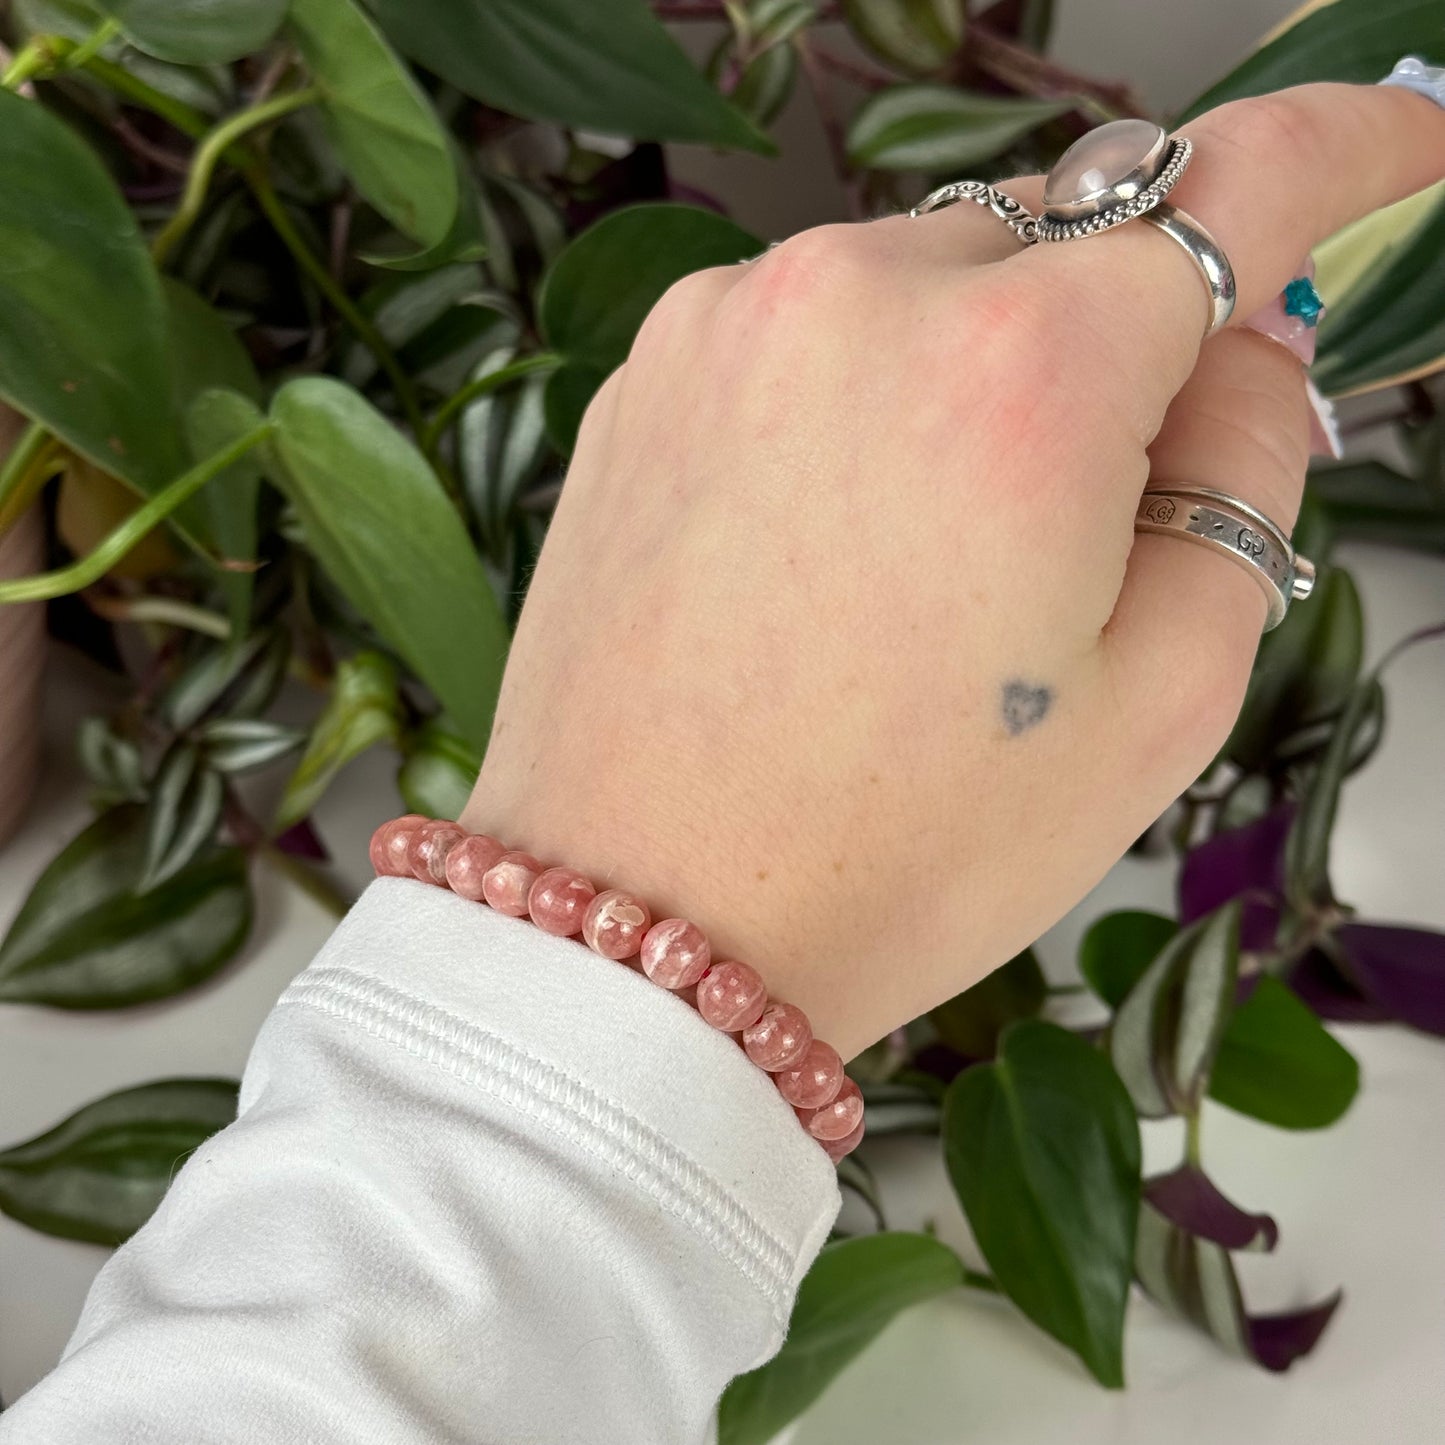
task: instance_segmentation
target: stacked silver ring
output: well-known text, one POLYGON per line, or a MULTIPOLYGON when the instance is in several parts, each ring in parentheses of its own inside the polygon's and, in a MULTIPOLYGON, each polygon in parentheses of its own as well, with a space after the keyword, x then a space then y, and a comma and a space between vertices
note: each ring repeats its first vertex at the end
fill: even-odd
MULTIPOLYGON (((1043 214, 1035 218, 1018 202, 979 180, 958 181, 935 190, 910 212, 914 217, 966 198, 993 210, 1025 245, 1081 240, 1138 218, 1150 224, 1189 254, 1206 286, 1210 306, 1206 337, 1226 325, 1235 306, 1235 279, 1228 258, 1204 226, 1165 200, 1189 164, 1193 149, 1186 137, 1171 138, 1161 127, 1145 120, 1121 120, 1096 128, 1069 147, 1045 178, 1043 214)), ((1291 601, 1308 597, 1316 580, 1313 563, 1295 553, 1284 530, 1243 500, 1208 487, 1182 487, 1147 491, 1138 503, 1135 530, 1179 537, 1216 550, 1248 570, 1264 588, 1268 603, 1266 631, 1282 622, 1291 601)))
POLYGON ((1295 553, 1287 535, 1267 516, 1240 499, 1207 487, 1171 487, 1147 490, 1141 498, 1135 517, 1134 530, 1178 537, 1214 549, 1245 568, 1264 588, 1268 605, 1266 632, 1284 620, 1290 601, 1309 597, 1315 582, 1315 568, 1309 560, 1295 553))

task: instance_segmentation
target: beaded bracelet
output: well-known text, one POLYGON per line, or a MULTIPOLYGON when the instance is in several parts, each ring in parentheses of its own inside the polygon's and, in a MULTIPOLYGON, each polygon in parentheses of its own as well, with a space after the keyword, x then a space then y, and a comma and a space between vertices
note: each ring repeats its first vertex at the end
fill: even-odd
POLYGON ((864 1101, 836 1049, 815 1037, 803 1010, 769 996, 758 971, 741 961, 712 961, 709 941, 696 925, 681 918, 654 921, 646 903, 623 889, 598 890, 583 874, 565 867, 546 867, 530 853, 511 849, 490 835, 468 833, 456 823, 411 814, 382 824, 371 838, 370 859, 377 876, 414 877, 517 918, 527 917, 546 933, 561 937, 579 936, 595 952, 613 961, 632 962, 654 983, 685 998, 712 1027, 736 1037, 749 1058, 768 1073, 805 1128, 835 1163, 854 1150, 864 1135, 864 1101))

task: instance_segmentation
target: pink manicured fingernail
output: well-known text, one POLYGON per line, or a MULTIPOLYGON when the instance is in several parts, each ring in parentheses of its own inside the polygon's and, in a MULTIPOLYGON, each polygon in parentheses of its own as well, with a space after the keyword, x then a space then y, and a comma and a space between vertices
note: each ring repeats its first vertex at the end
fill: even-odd
POLYGON ((1311 378, 1306 377, 1306 392, 1311 407, 1310 440, 1311 452, 1315 455, 1326 455, 1338 460, 1343 457, 1344 452, 1333 405, 1319 390, 1311 378))
POLYGON ((1324 308, 1313 285, 1315 270, 1312 260, 1307 258, 1301 269, 1281 293, 1245 320, 1244 325, 1286 346, 1307 366, 1313 362, 1316 348, 1318 323, 1324 313, 1324 308))

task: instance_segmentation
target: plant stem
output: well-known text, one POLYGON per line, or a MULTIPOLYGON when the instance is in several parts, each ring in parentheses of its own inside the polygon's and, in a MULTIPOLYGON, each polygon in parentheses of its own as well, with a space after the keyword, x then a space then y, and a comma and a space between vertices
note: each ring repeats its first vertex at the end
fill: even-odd
POLYGON ((43 455, 51 439, 48 429, 40 422, 31 421, 16 440, 0 467, 0 531, 29 503, 27 484, 36 463, 43 455))
MULTIPOLYGON (((391 382, 414 435, 420 439, 426 428, 412 384, 380 332, 344 292, 321 259, 313 253, 294 225, 262 164, 254 160, 244 167, 243 173, 261 209, 282 241, 304 271, 357 336, 371 351, 391 382)), ((454 501, 460 501, 454 481, 448 488, 454 501)))
POLYGON ((63 569, 0 583, 0 604, 51 599, 79 590, 96 582, 135 546, 137 542, 192 494, 266 438, 272 429, 268 422, 249 431, 163 488, 118 526, 90 553, 63 569))
POLYGON ((120 66, 102 56, 94 55, 87 59, 82 68, 121 97, 157 114, 177 129, 195 139, 204 138, 212 123, 205 114, 159 91, 120 66))
POLYGON ((110 621, 158 624, 183 628, 223 641, 231 636, 231 628, 227 619, 219 614, 179 599, 149 595, 132 598, 101 596, 91 593, 84 599, 91 610, 110 621))
POLYGON ((1087 98, 1110 119, 1125 117, 1148 117, 1149 111, 1126 84, 1105 82, 1064 67, 974 21, 968 27, 960 55, 994 78, 1024 93, 1050 99, 1075 95, 1087 98))
POLYGON ((91 35, 72 49, 68 49, 65 58, 65 65, 67 69, 82 67, 108 44, 121 34, 121 25, 116 19, 106 19, 96 26, 91 35))
POLYGON ((1202 1108, 1196 1107, 1193 1113, 1185 1115, 1185 1135, 1184 1148, 1185 1160, 1187 1164, 1197 1167, 1201 1165, 1201 1130, 1202 1108))
POLYGON ((249 132, 315 101, 321 95, 317 87, 307 87, 272 99, 239 112, 214 127, 200 144, 193 156, 181 202, 176 210, 152 242, 152 258, 159 266, 199 216, 216 164, 233 142, 249 132))
POLYGON ((539 371, 555 369, 563 359, 555 353, 544 352, 516 361, 483 376, 473 379, 449 397, 433 414, 421 436, 421 448, 430 458, 433 454, 448 425, 457 414, 474 400, 497 390, 521 378, 539 371))
POLYGON ((32 37, 15 55, 0 77, 0 88, 18 90, 28 81, 49 71, 55 62, 55 55, 51 45, 51 37, 41 35, 32 37))

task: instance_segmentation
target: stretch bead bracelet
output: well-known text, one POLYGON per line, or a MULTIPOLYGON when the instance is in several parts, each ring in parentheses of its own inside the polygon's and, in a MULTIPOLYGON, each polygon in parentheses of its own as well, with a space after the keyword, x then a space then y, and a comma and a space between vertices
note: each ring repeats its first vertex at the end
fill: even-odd
POLYGON ((768 1073, 805 1128, 836 1163, 857 1147, 864 1134, 864 1102, 857 1084, 846 1076, 838 1050, 814 1037, 807 1015, 796 1006, 770 997, 759 974, 748 964, 731 960, 713 962, 708 938, 694 923, 675 917, 654 922, 645 902, 619 888, 600 891, 582 874, 566 867, 552 867, 485 834, 469 834, 456 823, 412 814, 384 823, 371 838, 370 860, 377 875, 416 878, 513 917, 527 917, 546 933, 561 937, 578 936, 595 952, 614 961, 632 961, 653 982, 686 998, 710 1026, 736 1037, 749 1058, 768 1073))

